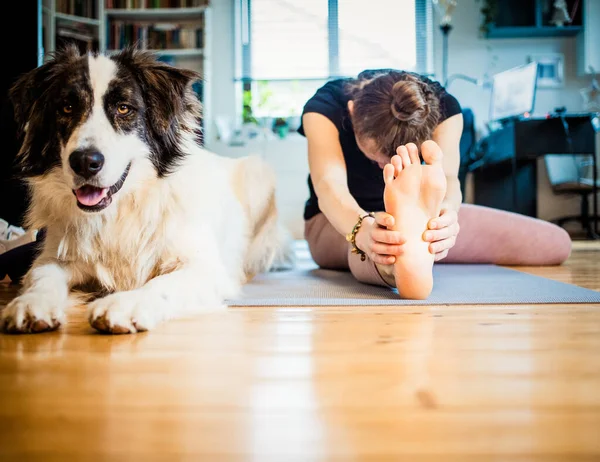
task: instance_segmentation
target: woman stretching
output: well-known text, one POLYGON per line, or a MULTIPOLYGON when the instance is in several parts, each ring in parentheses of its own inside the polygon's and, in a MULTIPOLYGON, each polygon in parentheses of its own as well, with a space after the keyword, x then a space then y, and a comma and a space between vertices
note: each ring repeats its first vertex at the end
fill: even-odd
POLYGON ((306 103, 299 132, 307 137, 310 175, 308 181, 310 193, 305 209, 305 236, 314 259, 320 267, 328 269, 349 269, 357 280, 366 283, 396 287, 403 298, 427 299, 433 287, 432 268, 434 261, 458 263, 491 263, 505 265, 556 265, 565 261, 571 252, 571 240, 564 230, 550 223, 521 215, 463 203, 458 176, 460 157, 459 146, 463 125, 460 105, 440 84, 416 74, 391 70, 364 71, 355 79, 341 79, 328 82, 306 103))

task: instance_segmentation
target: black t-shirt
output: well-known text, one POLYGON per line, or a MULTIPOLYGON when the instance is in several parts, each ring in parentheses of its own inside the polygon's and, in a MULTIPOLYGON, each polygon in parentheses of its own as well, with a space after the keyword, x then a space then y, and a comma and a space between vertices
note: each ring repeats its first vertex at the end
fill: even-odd
MULTIPOLYGON (((304 106, 303 115, 307 113, 319 113, 328 118, 337 128, 347 170, 347 179, 350 192, 360 206, 366 211, 379 211, 384 210, 383 194, 384 190, 384 184, 382 171, 377 164, 368 159, 358 147, 356 141, 348 110, 348 102, 351 98, 345 86, 354 79, 339 79, 328 82, 318 90, 304 106)), ((438 83, 417 74, 412 74, 431 86, 440 101, 440 123, 450 117, 462 112, 460 105, 456 99, 451 95, 438 83)), ((306 221, 321 212, 318 206, 318 200, 309 174, 308 181, 310 196, 305 205, 304 218, 306 221)), ((358 78, 368 78, 381 70, 362 72, 358 78)), ((298 131, 301 135, 305 135, 302 124, 298 131)))

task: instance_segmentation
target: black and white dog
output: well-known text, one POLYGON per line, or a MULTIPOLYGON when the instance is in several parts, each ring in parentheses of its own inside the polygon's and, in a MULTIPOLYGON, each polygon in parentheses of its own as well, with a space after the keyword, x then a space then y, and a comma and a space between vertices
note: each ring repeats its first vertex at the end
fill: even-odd
POLYGON ((130 49, 111 56, 81 54, 74 48, 61 51, 50 61, 22 77, 11 91, 17 121, 22 131, 23 144, 19 156, 20 166, 31 187, 31 205, 28 215, 28 227, 47 230, 42 251, 24 280, 23 292, 0 313, 0 327, 9 332, 41 332, 56 329, 64 322, 67 307, 77 302, 71 289, 91 285, 103 296, 89 303, 89 322, 99 331, 114 333, 132 333, 150 329, 163 321, 222 306, 223 300, 236 294, 242 284, 258 272, 269 270, 275 262, 290 259, 285 232, 277 220, 274 193, 275 175, 259 158, 227 159, 208 152, 198 145, 200 104, 191 87, 198 74, 158 62, 152 54, 130 49))

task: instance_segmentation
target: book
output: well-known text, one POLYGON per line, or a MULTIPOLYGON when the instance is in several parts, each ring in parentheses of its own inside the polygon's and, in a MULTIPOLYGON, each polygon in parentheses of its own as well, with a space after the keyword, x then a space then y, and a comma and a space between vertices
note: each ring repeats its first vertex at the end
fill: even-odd
POLYGON ((56 33, 56 48, 59 49, 71 44, 75 44, 79 49, 83 53, 94 51, 98 51, 99 47, 98 39, 94 31, 84 25, 70 23, 68 24, 57 24, 56 33))
MULTIPOLYGON (((106 7, 112 9, 129 9, 162 8, 190 8, 208 6, 210 0, 107 0, 106 7)), ((64 1, 71 1, 69 0, 61 0, 64 1)))
POLYGON ((176 49, 198 49, 204 46, 203 38, 204 33, 202 24, 171 24, 159 23, 155 24, 141 23, 130 23, 122 21, 111 21, 109 28, 109 42, 108 47, 112 49, 120 49, 127 46, 135 45, 141 49, 163 50, 176 49))

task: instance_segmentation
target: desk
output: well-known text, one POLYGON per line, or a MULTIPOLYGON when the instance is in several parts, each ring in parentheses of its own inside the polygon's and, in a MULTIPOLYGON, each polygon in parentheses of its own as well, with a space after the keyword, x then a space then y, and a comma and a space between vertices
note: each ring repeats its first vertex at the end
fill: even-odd
MULTIPOLYGON (((474 172, 475 203, 531 216, 537 218, 537 158, 548 154, 589 155, 593 160, 593 218, 598 216, 596 148, 596 130, 594 124, 595 113, 538 118, 521 119, 509 122, 501 128, 492 132, 482 140, 483 156, 470 166, 470 171, 474 172)), ((598 234, 598 219, 594 229, 598 234)))

